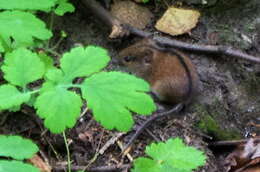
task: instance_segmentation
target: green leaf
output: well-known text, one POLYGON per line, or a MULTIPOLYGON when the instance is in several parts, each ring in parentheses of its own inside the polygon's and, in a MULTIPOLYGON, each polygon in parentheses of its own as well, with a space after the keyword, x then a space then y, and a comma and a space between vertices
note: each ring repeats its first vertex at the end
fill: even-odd
MULTIPOLYGON (((46 29, 45 24, 44 22, 37 18, 32 14, 28 12, 16 11, 6 11, 0 13, 0 34, 2 38, 5 38, 6 43, 10 43, 10 41, 11 37, 14 41, 14 43, 12 44, 14 48, 18 47, 25 46, 33 45, 33 38, 35 38, 41 40, 45 40, 49 39, 52 35, 50 31, 46 29)), ((4 3, 4 0, 0 1, 4 3)), ((7 3, 10 1, 6 1, 7 3)))
POLYGON ((30 97, 30 94, 26 93, 22 93, 17 90, 17 88, 11 85, 5 84, 0 86, 0 110, 2 110, 12 108, 18 106, 22 105, 21 104, 26 102, 29 101, 30 97))
POLYGON ((75 8, 72 4, 67 2, 67 0, 58 0, 58 6, 54 11, 57 15, 62 16, 65 14, 63 13, 70 12, 74 12, 75 8))
POLYGON ((95 74, 90 77, 86 79, 82 85, 82 91, 83 97, 87 100, 89 108, 93 110, 94 117, 97 121, 101 122, 102 125, 108 129, 112 129, 115 128, 121 131, 127 131, 131 128, 133 124, 133 120, 130 111, 137 112, 137 113, 147 115, 152 113, 156 108, 153 101, 151 97, 144 92, 149 92, 149 85, 144 80, 136 78, 135 76, 123 73, 117 72, 100 72, 102 73, 95 74))
POLYGON ((44 118, 44 124, 51 132, 56 133, 60 133, 66 129, 66 127, 70 128, 74 126, 75 123, 77 118, 80 114, 80 112, 82 104, 81 98, 76 94, 63 88, 58 87, 54 87, 52 88, 50 82, 48 85, 46 82, 44 87, 49 87, 44 89, 47 91, 42 92, 38 97, 35 103, 35 106, 37 110, 37 114, 42 118, 44 118))
POLYGON ((44 64, 45 68, 45 72, 51 69, 55 69, 54 62, 52 58, 45 53, 43 52, 39 52, 38 55, 40 59, 44 64))
POLYGON ((43 76, 44 72, 44 65, 37 55, 36 53, 32 53, 32 52, 24 48, 19 48, 10 53, 8 53, 5 57, 4 62, 4 66, 3 64, 2 69, 4 73, 4 78, 8 81, 14 85, 20 86, 23 88, 29 83, 35 81, 39 79, 43 76))
POLYGON ((15 10, 44 10, 42 11, 50 10, 50 8, 54 6, 57 0, 1 0, 0 3, 0 9, 15 10))
POLYGON ((19 161, 11 160, 13 161, 4 160, 0 160, 0 172, 40 172, 40 170, 33 166, 29 164, 24 163, 19 161))
MULTIPOLYGON (((138 158, 135 162, 133 171, 136 172, 146 172, 145 168, 152 168, 156 169, 156 172, 169 172, 173 171, 180 172, 190 172, 194 169, 205 164, 206 157, 205 156, 202 152, 192 147, 186 146, 183 143, 181 139, 177 138, 175 139, 169 139, 166 143, 162 143, 162 142, 156 144, 154 143, 146 147, 146 154, 152 158, 153 159, 145 158, 138 158), (153 160, 153 165, 152 163, 153 160)), ((153 170, 149 170, 147 171, 151 171, 153 170)))
POLYGON ((57 83, 64 77, 62 71, 60 69, 54 68, 47 71, 49 72, 46 73, 46 77, 48 81, 50 81, 54 83, 57 83))
POLYGON ((64 83, 71 83, 74 78, 76 77, 80 77, 87 76, 94 73, 99 71, 106 66, 110 59, 108 55, 106 50, 102 48, 94 46, 89 46, 85 48, 81 47, 74 48, 69 52, 64 54, 61 60, 61 68, 63 71, 65 76, 64 77, 64 83))
POLYGON ((134 162, 135 168, 130 171, 133 172, 149 172, 147 171, 152 172, 160 172, 160 169, 154 161, 150 159, 141 157, 137 159, 134 162))
POLYGON ((0 135, 0 156, 10 157, 21 160, 31 158, 37 151, 38 153, 38 148, 36 144, 34 144, 31 140, 22 138, 23 137, 17 136, 10 136, 0 135))

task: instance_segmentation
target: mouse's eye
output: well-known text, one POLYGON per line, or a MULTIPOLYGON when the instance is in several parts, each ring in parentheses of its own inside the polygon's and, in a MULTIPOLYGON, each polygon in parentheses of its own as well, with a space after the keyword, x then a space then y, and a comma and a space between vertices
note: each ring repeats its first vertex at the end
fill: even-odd
POLYGON ((134 60, 134 57, 132 56, 125 56, 124 59, 125 62, 129 62, 134 60))

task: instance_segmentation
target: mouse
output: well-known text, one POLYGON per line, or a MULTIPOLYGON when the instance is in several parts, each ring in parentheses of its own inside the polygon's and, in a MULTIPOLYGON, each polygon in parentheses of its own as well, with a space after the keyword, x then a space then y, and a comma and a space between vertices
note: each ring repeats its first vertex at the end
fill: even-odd
POLYGON ((178 50, 173 48, 169 48, 161 46, 155 41, 149 38, 145 38, 123 49, 119 52, 118 57, 119 64, 125 67, 131 73, 146 80, 150 84, 152 93, 158 100, 163 102, 167 104, 173 104, 173 105, 181 103, 185 104, 185 105, 190 103, 192 99, 198 92, 199 77, 195 66, 189 57, 182 52, 178 50))

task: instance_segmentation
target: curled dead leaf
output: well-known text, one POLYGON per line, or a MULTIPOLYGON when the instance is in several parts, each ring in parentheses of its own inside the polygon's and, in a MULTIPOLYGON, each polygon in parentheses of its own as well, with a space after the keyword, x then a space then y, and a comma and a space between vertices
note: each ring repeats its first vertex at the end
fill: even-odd
POLYGON ((171 7, 167 9, 167 10, 164 14, 157 22, 155 26, 158 30, 169 34, 174 36, 177 35, 181 35, 181 34, 189 32, 191 29, 195 27, 197 23, 200 16, 200 14, 198 11, 194 10, 187 9, 183 9, 172 7, 171 7))

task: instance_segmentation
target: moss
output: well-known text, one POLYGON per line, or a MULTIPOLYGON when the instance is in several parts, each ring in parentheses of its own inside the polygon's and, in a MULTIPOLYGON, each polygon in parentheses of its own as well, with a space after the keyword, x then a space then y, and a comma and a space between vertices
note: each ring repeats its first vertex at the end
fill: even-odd
MULTIPOLYGON (((200 120, 197 126, 200 129, 204 132, 215 138, 213 139, 220 140, 224 140, 239 139, 241 138, 240 133, 236 131, 231 129, 222 129, 222 128, 218 122, 218 121, 213 118, 216 118, 220 115, 217 113, 210 115, 207 110, 206 107, 201 106, 197 106, 197 111, 200 115, 200 120)), ((218 106, 217 104, 216 106, 218 106)))
POLYGON ((200 121, 198 125, 199 128, 205 132, 213 136, 215 139, 220 140, 226 140, 235 139, 239 139, 240 137, 239 133, 238 133, 235 131, 230 130, 230 131, 225 130, 221 129, 217 122, 209 115, 207 113, 200 121))
POLYGON ((247 93, 251 96, 256 98, 260 97, 257 95, 260 95, 260 78, 257 78, 255 74, 250 74, 252 75, 249 75, 247 80, 245 81, 243 85, 245 88, 247 93))

